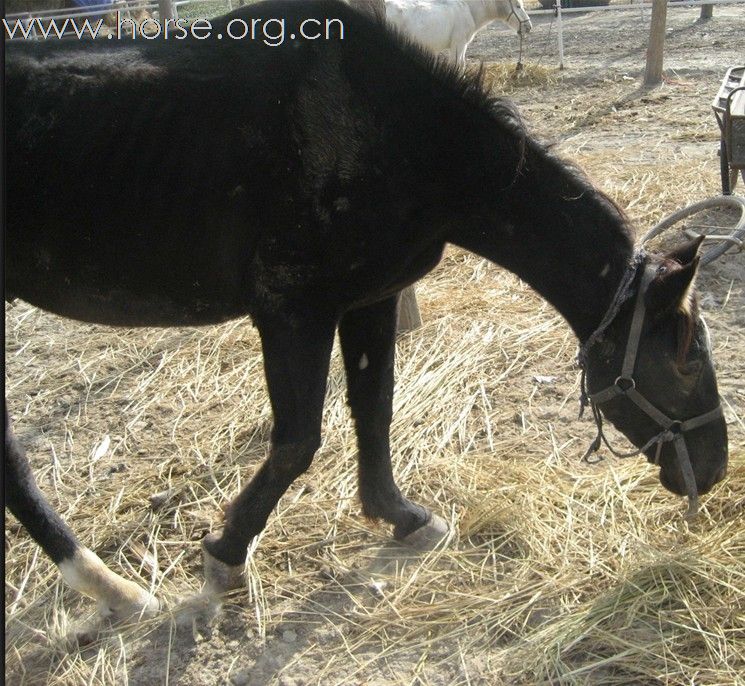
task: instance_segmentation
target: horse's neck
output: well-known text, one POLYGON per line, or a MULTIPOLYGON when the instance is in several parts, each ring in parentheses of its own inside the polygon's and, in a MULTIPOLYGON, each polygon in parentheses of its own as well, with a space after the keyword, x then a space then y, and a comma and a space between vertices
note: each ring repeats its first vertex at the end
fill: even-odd
POLYGON ((471 11, 471 15, 477 30, 497 19, 506 19, 510 16, 511 0, 468 0, 468 7, 471 11))
POLYGON ((605 196, 563 163, 553 158, 537 145, 529 143, 523 171, 516 176, 510 186, 495 195, 494 204, 459 236, 453 235, 452 241, 505 267, 528 283, 564 316, 580 340, 585 341, 596 328, 608 307, 633 254, 631 233, 622 212, 605 196))
POLYGON ((509 13, 510 0, 467 0, 470 11, 477 30, 498 18, 506 18, 509 13))

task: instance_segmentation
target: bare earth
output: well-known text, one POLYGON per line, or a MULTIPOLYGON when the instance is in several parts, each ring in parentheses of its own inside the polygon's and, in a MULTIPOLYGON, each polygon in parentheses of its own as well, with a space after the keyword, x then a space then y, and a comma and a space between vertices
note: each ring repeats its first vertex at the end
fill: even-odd
MULTIPOLYGON (((198 591, 201 571, 199 539, 219 522, 219 507, 249 478, 265 455, 271 416, 262 383, 258 338, 246 321, 202 330, 125 331, 73 324, 18 303, 5 309, 8 407, 44 487, 83 539, 116 569, 155 585, 170 611, 139 628, 105 631, 95 639, 85 635, 94 611, 91 602, 66 589, 11 516, 6 516, 6 679, 9 684, 251 685, 585 683, 736 683, 745 653, 741 637, 721 659, 712 651, 696 670, 686 662, 687 644, 671 628, 667 667, 646 666, 644 650, 623 663, 619 646, 600 656, 588 642, 603 632, 646 641, 655 626, 591 624, 573 629, 568 621, 596 608, 622 584, 660 559, 678 554, 676 527, 682 505, 659 487, 654 470, 641 464, 590 468, 578 459, 593 434, 589 420, 577 421, 575 343, 565 324, 517 279, 476 258, 454 250, 417 289, 426 326, 400 342, 394 447, 400 484, 409 495, 437 509, 455 527, 449 553, 421 556, 388 543, 389 531, 362 519, 355 494, 354 442, 343 402, 343 374, 336 358, 331 375, 324 444, 313 468, 283 498, 248 567, 249 587, 216 615, 176 612, 182 599, 198 591), (574 522, 553 524, 549 513, 573 512, 574 522), (572 648, 555 648, 560 626, 572 648), (560 653, 563 666, 544 666, 560 653), (166 490, 154 506, 147 499, 166 490), (97 452, 107 436, 112 447, 97 452)), ((664 214, 719 192, 718 131, 710 105, 727 67, 744 62, 745 5, 716 8, 713 21, 698 23, 699 9, 669 9, 664 85, 648 92, 640 88, 649 18, 637 10, 574 15, 565 24, 565 71, 556 71, 555 22, 537 17, 523 53, 524 63, 545 67, 548 81, 508 89, 533 131, 583 168, 626 209, 643 232, 664 214)), ((745 456, 745 258, 736 254, 713 264, 699 278, 701 301, 714 339, 720 384, 731 432, 732 476, 741 478, 745 456)), ((518 39, 506 30, 492 26, 475 39, 468 53, 472 61, 515 63, 518 39)), ((744 503, 724 486, 707 501, 713 514, 744 503)))

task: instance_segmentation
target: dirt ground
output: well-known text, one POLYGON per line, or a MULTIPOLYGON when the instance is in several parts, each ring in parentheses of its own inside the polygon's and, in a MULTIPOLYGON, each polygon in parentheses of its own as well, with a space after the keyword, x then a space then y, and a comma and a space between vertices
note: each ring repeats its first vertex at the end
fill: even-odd
MULTIPOLYGON (((117 566, 148 577, 149 540, 139 536, 143 528, 159 534, 159 591, 174 612, 130 632, 109 631, 91 643, 84 640, 93 605, 57 583, 54 569, 37 554, 11 516, 6 518, 6 556, 14 556, 6 581, 6 682, 10 684, 182 684, 186 686, 345 684, 468 684, 535 683, 513 665, 548 617, 560 614, 559 604, 577 602, 587 588, 553 606, 531 603, 530 612, 506 618, 511 596, 475 598, 487 586, 474 583, 531 544, 508 535, 496 555, 483 543, 511 528, 478 528, 482 495, 474 486, 478 472, 461 465, 456 473, 441 465, 453 443, 465 452, 489 449, 489 431, 468 435, 470 405, 465 400, 445 419, 424 409, 394 424, 394 435, 404 421, 423 424, 413 445, 394 445, 404 453, 395 467, 408 493, 437 506, 460 529, 461 549, 472 543, 464 558, 441 559, 419 577, 408 552, 387 543, 387 532, 362 520, 354 496, 354 439, 338 417, 344 402, 332 403, 325 431, 337 430, 338 442, 325 443, 318 460, 338 459, 340 476, 326 492, 313 471, 287 494, 249 564, 250 589, 213 617, 175 613, 181 598, 199 590, 199 540, 218 519, 218 508, 263 458, 270 419, 263 388, 244 389, 229 357, 201 367, 191 359, 179 373, 179 345, 201 352, 227 346, 259 365, 257 337, 247 324, 209 331, 120 332, 114 347, 104 327, 79 327, 19 303, 6 310, 8 403, 41 481, 66 508, 66 516, 79 531, 90 517, 100 517, 91 544, 117 566), (174 489, 183 508, 120 507, 123 489, 135 486, 146 494, 174 489), (165 372, 178 388, 169 402, 153 403, 132 419, 128 407, 157 390, 165 372), (199 394, 209 396, 211 427, 189 409, 199 394), (110 493, 99 513, 82 508, 86 493, 110 493), (218 460, 230 463, 230 475, 213 483, 207 473, 218 460), (389 578, 392 573, 409 595, 409 604, 398 605, 389 578), (114 447, 102 458, 90 460, 105 432, 114 447), (67 371, 52 371, 52 358, 69 357, 67 371), (428 423, 449 428, 429 442, 428 423), (104 363, 89 358, 97 349, 113 350, 104 363), (241 406, 250 419, 227 411, 227 402, 241 406), (103 409, 86 404, 93 391, 103 409), (293 531, 311 531, 301 543, 293 531), (51 389, 31 395, 34 384, 51 389), (123 455, 143 458, 136 467, 123 455), (128 381, 130 368, 141 375, 128 381), (131 559, 147 560, 138 569, 131 559)), ((710 105, 727 67, 744 62, 745 4, 715 8, 713 21, 698 23, 699 9, 669 9, 663 86, 649 91, 640 88, 649 18, 634 10, 568 16, 564 27, 565 70, 556 70, 555 21, 538 16, 523 49, 523 62, 548 68, 548 82, 508 89, 534 133, 586 169, 594 180, 626 208, 642 232, 669 211, 719 192, 718 132, 710 105)), ((475 258, 451 250, 441 266, 417 287, 426 328, 401 342, 398 376, 406 379, 414 357, 441 359, 447 354, 433 343, 444 326, 487 343, 515 322, 491 322, 480 309, 487 298, 504 297, 537 327, 547 322, 552 339, 539 356, 511 361, 509 387, 483 373, 482 393, 501 392, 499 421, 523 443, 524 456, 567 464, 566 474, 581 471, 576 456, 592 435, 590 423, 576 423, 577 387, 573 340, 558 318, 513 277, 475 258), (462 287, 451 293, 453 271, 462 276, 462 287)), ((731 451, 741 464, 745 445, 745 259, 730 255, 704 270, 699 279, 702 306, 713 334, 723 404, 731 425, 731 451)), ((687 673, 644 680, 610 671, 582 672, 568 663, 566 677, 545 677, 543 683, 715 683, 706 676, 687 673)), ((519 41, 506 30, 495 26, 480 34, 467 53, 471 61, 514 62, 519 41)), ((522 484, 509 484, 510 466, 484 459, 483 469, 501 469, 505 483, 493 497, 509 500, 522 484)), ((646 485, 655 500, 666 498, 650 472, 623 482, 646 485)), ((418 361, 415 376, 426 399, 430 369, 418 361)), ((511 594, 532 594, 530 577, 516 576, 511 594)), ((337 360, 330 393, 342 394, 337 360)), ((479 387, 464 387, 458 393, 479 398, 479 387)), ((558 570, 553 584, 560 587, 564 578, 558 570)), ((453 371, 441 376, 460 384, 453 371)))

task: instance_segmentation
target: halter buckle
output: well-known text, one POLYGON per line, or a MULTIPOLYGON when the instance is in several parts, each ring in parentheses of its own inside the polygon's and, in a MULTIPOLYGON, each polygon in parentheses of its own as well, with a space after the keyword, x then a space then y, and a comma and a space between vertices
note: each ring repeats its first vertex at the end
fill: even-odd
POLYGON ((635 389, 635 380, 631 377, 620 376, 616 378, 614 383, 615 387, 622 393, 625 394, 629 392, 630 390, 635 389))

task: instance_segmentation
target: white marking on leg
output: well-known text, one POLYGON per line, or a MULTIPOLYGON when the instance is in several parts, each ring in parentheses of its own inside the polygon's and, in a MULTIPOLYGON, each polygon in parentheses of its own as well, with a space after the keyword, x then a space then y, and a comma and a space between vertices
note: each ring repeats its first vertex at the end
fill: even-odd
POLYGON ((202 548, 205 583, 203 594, 207 596, 224 593, 245 587, 245 564, 235 565, 229 565, 215 558, 206 548, 203 541, 202 548))
POLYGON ((360 359, 359 362, 358 366, 360 370, 363 370, 367 368, 369 364, 369 361, 367 355, 363 353, 363 354, 360 359))
POLYGON ((142 614, 153 614, 159 610, 159 602, 150 593, 136 584, 121 577, 109 569, 94 552, 86 548, 79 548, 71 559, 62 561, 58 566, 65 582, 74 589, 98 601, 99 611, 103 616, 116 615, 119 619, 142 614))

